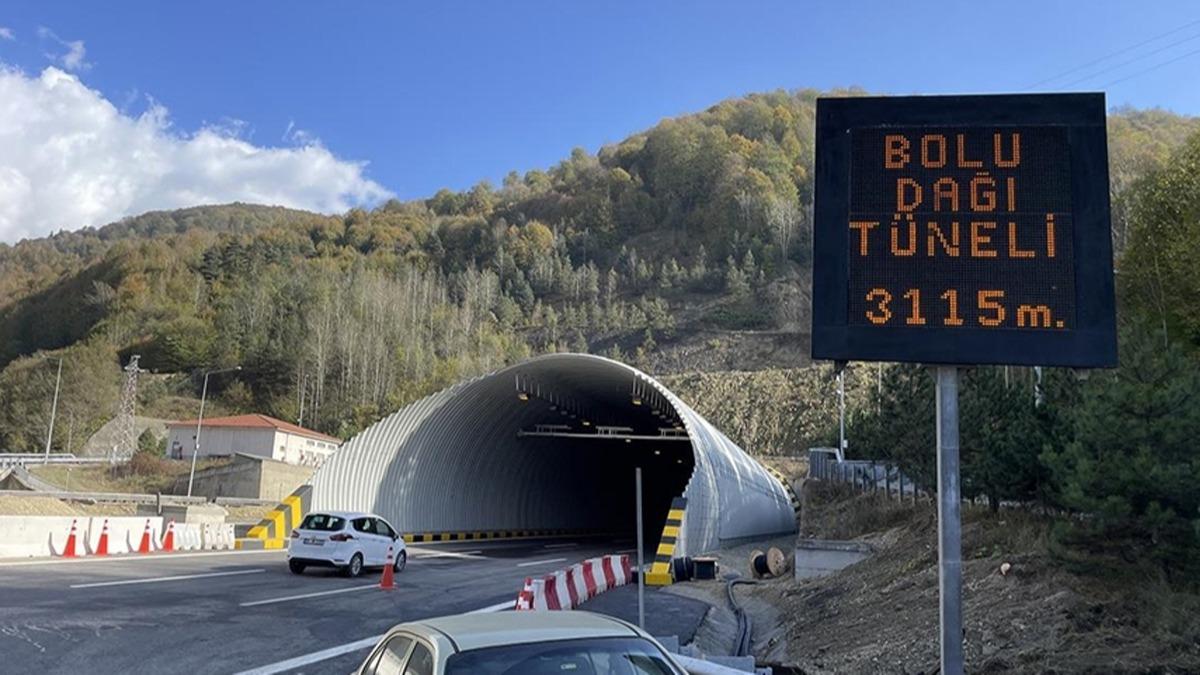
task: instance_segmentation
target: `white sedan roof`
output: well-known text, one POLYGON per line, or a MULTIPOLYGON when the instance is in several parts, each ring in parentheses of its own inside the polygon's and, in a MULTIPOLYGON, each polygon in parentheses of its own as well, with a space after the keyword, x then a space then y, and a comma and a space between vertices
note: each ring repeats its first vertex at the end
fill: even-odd
POLYGON ((443 637, 451 639, 458 651, 463 651, 512 644, 599 637, 646 637, 633 626, 613 618, 584 611, 505 611, 507 612, 465 614, 434 618, 401 625, 396 628, 420 634, 434 640, 443 637))
POLYGON ((379 516, 372 514, 362 512, 342 511, 313 511, 307 515, 322 514, 339 517, 346 519, 352 519, 364 517, 372 517, 379 518, 379 516))

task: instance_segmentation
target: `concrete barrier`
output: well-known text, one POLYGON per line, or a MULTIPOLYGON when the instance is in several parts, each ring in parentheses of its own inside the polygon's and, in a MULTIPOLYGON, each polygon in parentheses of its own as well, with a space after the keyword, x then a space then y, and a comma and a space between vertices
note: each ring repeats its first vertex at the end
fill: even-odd
POLYGON ((202 524, 198 523, 182 523, 176 522, 174 525, 174 544, 176 549, 181 551, 194 550, 199 550, 203 548, 202 524))
POLYGON ((873 547, 864 542, 811 539, 802 539, 797 542, 795 553, 794 576, 796 580, 825 576, 856 563, 870 556, 874 551, 873 547))
MULTIPOLYGON (((164 518, 139 516, 122 517, 20 516, 0 516, 0 558, 60 556, 63 552, 72 523, 76 525, 76 555, 82 557, 91 556, 97 550, 104 523, 108 523, 108 554, 113 555, 136 553, 147 523, 150 524, 152 550, 161 550, 166 523, 164 518)), ((219 523, 185 523, 175 522, 175 549, 180 550, 232 550, 235 542, 234 525, 219 523)))
POLYGON ((232 524, 204 523, 202 526, 202 545, 205 550, 232 550, 235 546, 235 526, 232 524))
POLYGON ((54 556, 62 554, 73 521, 77 532, 76 555, 81 556, 91 555, 97 548, 104 522, 108 520, 109 534, 109 554, 125 553, 136 549, 148 519, 156 538, 162 530, 162 518, 130 517, 0 516, 0 558, 54 556))

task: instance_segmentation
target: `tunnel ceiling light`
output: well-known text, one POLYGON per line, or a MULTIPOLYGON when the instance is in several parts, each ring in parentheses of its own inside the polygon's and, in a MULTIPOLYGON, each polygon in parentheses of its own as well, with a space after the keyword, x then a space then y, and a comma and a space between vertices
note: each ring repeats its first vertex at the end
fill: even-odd
POLYGON ((582 425, 585 426, 591 426, 591 422, 585 419, 583 420, 582 421, 582 425))
POLYGON ((524 401, 528 401, 529 397, 528 393, 524 392, 518 392, 517 397, 519 400, 524 401))
POLYGON ((677 459, 677 464, 683 464, 683 460, 681 459, 677 459))
POLYGON ((625 443, 631 443, 632 441, 631 439, 627 438, 623 440, 625 440, 625 443))
POLYGON ((656 450, 658 449, 654 450, 654 454, 657 455, 661 455, 661 450, 656 450))

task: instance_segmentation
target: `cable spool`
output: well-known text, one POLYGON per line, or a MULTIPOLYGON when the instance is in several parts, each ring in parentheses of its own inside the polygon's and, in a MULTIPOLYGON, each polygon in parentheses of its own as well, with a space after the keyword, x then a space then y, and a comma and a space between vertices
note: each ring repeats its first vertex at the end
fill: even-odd
POLYGON ((786 570, 787 564, 786 557, 781 550, 775 547, 770 547, 766 553, 759 550, 753 551, 751 555, 751 569, 756 578, 773 577, 781 576, 786 570))
POLYGON ((690 581, 694 575, 694 563, 691 557, 681 557, 672 559, 672 571, 673 577, 676 582, 683 582, 690 581))
POLYGON ((766 563, 766 556, 764 552, 760 550, 753 550, 750 556, 750 568, 754 578, 761 578, 770 573, 766 563))

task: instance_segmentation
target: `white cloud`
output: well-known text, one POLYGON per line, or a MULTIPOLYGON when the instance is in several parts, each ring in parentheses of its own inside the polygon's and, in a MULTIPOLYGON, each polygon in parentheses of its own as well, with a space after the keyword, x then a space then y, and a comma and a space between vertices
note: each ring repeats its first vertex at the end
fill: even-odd
POLYGON ((9 40, 15 40, 15 35, 11 29, 0 25, 0 39, 9 40))
POLYGON ((0 242, 39 236, 58 230, 100 225, 149 210, 238 201, 286 206, 328 213, 342 212, 356 205, 374 203, 392 196, 384 187, 364 177, 365 163, 340 160, 313 138, 292 134, 302 145, 280 148, 260 147, 231 134, 227 123, 224 128, 206 126, 189 135, 171 130, 167 108, 155 102, 139 116, 126 115, 99 93, 86 87, 77 77, 50 66, 37 77, 0 65, 0 166, 0 242))
POLYGON ((56 54, 46 53, 45 56, 52 61, 58 63, 68 70, 77 72, 89 70, 92 64, 86 61, 86 50, 84 42, 80 40, 67 41, 62 39, 51 30, 45 27, 39 27, 37 33, 40 38, 50 40, 67 49, 66 53, 56 54))

